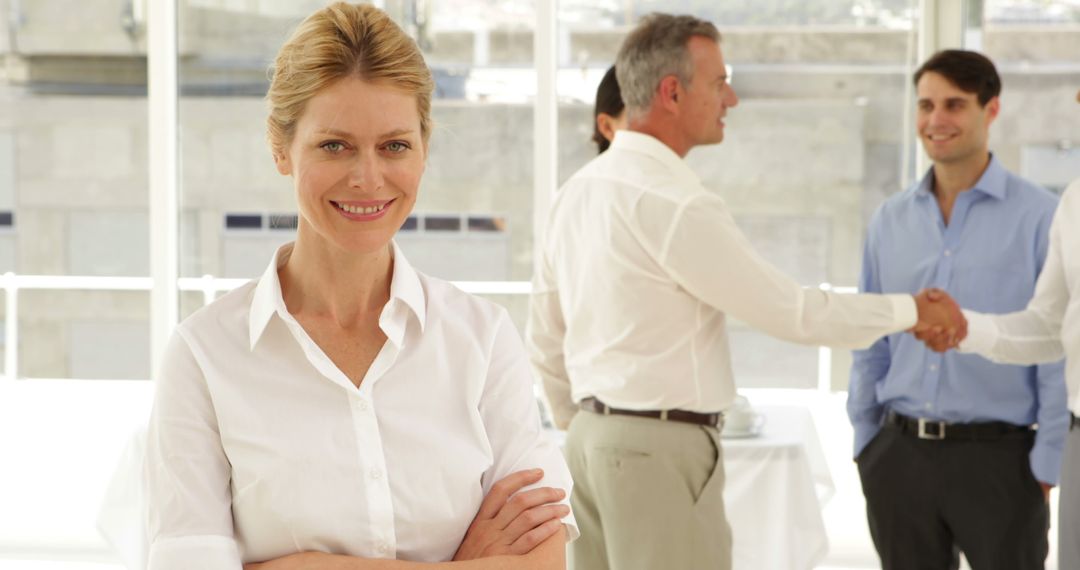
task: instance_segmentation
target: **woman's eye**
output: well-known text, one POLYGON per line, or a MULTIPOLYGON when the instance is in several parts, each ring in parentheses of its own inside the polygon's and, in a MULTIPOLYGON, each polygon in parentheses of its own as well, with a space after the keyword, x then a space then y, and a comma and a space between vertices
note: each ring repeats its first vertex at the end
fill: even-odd
POLYGON ((390 151, 396 153, 402 152, 410 148, 408 144, 400 141, 393 141, 395 142, 388 143, 385 148, 390 151))
POLYGON ((337 153, 342 151, 346 148, 343 143, 335 141, 331 141, 322 144, 321 147, 325 150, 332 153, 337 153))

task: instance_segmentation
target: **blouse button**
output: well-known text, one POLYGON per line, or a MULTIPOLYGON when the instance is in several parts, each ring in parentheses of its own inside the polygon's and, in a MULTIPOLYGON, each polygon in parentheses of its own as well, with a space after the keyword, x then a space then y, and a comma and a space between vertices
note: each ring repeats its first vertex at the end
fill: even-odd
POLYGON ((370 472, 370 477, 375 480, 379 480, 381 478, 382 474, 381 470, 377 468, 373 468, 370 472))

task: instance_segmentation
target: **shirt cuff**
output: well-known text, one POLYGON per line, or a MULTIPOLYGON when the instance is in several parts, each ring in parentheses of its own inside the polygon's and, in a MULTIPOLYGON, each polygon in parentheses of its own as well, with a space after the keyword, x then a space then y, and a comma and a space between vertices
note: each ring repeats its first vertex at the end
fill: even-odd
MULTIPOLYGON (((566 538, 566 542, 569 543, 580 537, 580 532, 573 512, 571 511, 567 516, 562 518, 561 521, 566 529, 567 533, 566 538)), ((570 507, 569 498, 559 502, 569 507, 570 507)))
POLYGON ((1061 469, 1062 459, 1062 454, 1061 450, 1055 450, 1046 446, 1040 446, 1037 442, 1029 455, 1029 464, 1033 475, 1038 482, 1056 486, 1058 483, 1061 469))
POLYGON ((961 342, 957 348, 960 353, 975 353, 985 356, 990 354, 998 339, 999 332, 992 316, 964 309, 962 312, 968 324, 967 336, 961 342))
POLYGON ((863 422, 858 422, 853 425, 854 431, 854 448, 853 459, 857 459, 863 451, 876 436, 881 431, 881 425, 876 423, 872 424, 863 422))
POLYGON ((890 299, 893 307, 893 316, 895 329, 906 330, 916 326, 918 319, 918 313, 913 295, 903 294, 891 294, 886 296, 890 299))
POLYGON ((194 569, 207 570, 240 570, 243 565, 236 542, 233 538, 219 535, 197 535, 158 539, 151 544, 149 552, 148 570, 190 570, 194 569))

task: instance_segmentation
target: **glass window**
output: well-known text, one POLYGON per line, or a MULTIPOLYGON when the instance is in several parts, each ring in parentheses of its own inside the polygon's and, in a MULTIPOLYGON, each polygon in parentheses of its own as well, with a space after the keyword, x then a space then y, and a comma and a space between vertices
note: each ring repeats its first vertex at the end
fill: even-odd
POLYGON ((149 274, 149 247, 147 239, 149 228, 147 213, 140 211, 84 211, 77 210, 68 213, 66 222, 68 241, 66 254, 69 273, 73 275, 116 276, 144 276, 149 274))
MULTIPOLYGON (((506 222, 504 218, 487 216, 468 216, 468 228, 470 232, 501 232, 506 231, 506 222)), ((2 217, 0 217, 0 222, 2 222, 2 217)))
POLYGON ((989 25, 997 27, 1020 26, 1057 27, 1080 23, 1080 6, 1075 3, 1061 0, 1036 1, 1028 0, 976 0, 971 3, 977 6, 982 4, 982 10, 985 15, 985 22, 989 25))
MULTIPOLYGON (((102 491, 134 426, 145 421, 147 382, 107 382, 149 379, 149 291, 142 289, 149 267, 146 68, 144 24, 126 0, 37 0, 0 2, 0 272, 12 272, 17 290, 2 290, 3 360, 0 382, 0 448, 11 468, 0 475, 0 558, 114 560, 94 525, 102 491)), ((12 567, 35 566, 35 562, 11 561, 12 567)))
POLYGON ((263 216, 260 214, 230 214, 225 214, 225 228, 228 230, 261 230, 263 227, 263 216))
POLYGON ((295 231, 298 226, 298 214, 273 214, 268 216, 268 229, 284 231, 295 231))
POLYGON ((428 215, 423 218, 424 222, 424 230, 428 232, 459 232, 461 229, 461 218, 457 216, 433 215, 428 215))
POLYGON ((1080 177, 1080 152, 1077 148, 1080 130, 1080 111, 1075 101, 1080 80, 1080 4, 1062 0, 1039 2, 1004 0, 975 0, 970 3, 970 17, 965 20, 965 48, 983 50, 995 63, 1002 77, 1001 111, 991 130, 991 149, 1007 168, 1056 192, 1063 190, 1071 181, 1080 177))
POLYGON ((147 358, 128 358, 147 349, 122 343, 95 343, 95 335, 77 333, 84 322, 112 323, 146 338, 148 292, 109 290, 86 292, 86 277, 145 277, 149 270, 147 189, 146 64, 142 26, 128 1, 94 0, 73 3, 62 0, 39 0, 32 2, 6 2, 0 13, 0 228, 0 271, 52 277, 54 289, 24 288, 18 296, 16 322, 16 337, 7 340, 18 347, 15 376, 27 378, 82 378, 79 354, 95 354, 92 378, 150 378, 147 358))
POLYGON ((10 130, 0 129, 0 209, 7 210, 13 209, 15 205, 16 189, 16 163, 15 134, 10 130))

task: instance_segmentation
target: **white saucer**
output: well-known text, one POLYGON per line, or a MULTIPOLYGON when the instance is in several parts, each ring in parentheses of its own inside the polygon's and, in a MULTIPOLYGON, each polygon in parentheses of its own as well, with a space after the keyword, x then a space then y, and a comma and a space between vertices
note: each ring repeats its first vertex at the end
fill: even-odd
POLYGON ((741 439, 752 438, 760 436, 763 431, 761 427, 750 429, 737 431, 725 429, 726 430, 721 431, 720 437, 724 439, 741 439))

